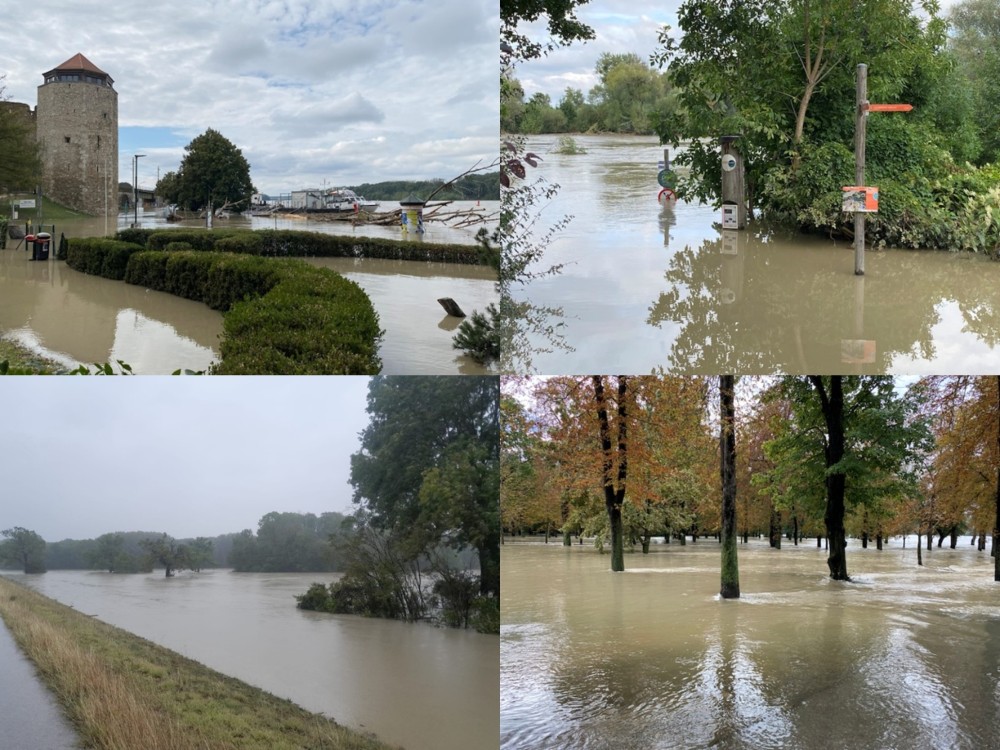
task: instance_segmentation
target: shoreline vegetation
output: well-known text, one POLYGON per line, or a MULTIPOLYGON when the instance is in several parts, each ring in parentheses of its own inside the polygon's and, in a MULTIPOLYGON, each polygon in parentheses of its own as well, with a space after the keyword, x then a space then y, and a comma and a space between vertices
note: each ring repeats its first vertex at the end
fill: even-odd
POLYGON ((22 652, 30 659, 78 733, 84 748, 143 748, 147 750, 183 750, 187 748, 212 748, 227 749, 329 748, 335 750, 387 750, 391 746, 233 678, 220 674, 197 662, 43 596, 0 575, 0 615, 22 652))
POLYGON ((10 340, 0 339, 0 374, 51 374, 66 368, 59 363, 34 353, 30 349, 10 340))

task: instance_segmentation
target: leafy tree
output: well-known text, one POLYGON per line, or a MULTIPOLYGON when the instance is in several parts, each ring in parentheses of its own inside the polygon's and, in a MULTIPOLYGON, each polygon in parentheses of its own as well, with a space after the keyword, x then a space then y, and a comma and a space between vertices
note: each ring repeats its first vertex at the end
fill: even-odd
MULTIPOLYGON (((913 10, 910 0, 881 0, 863 3, 841 0, 780 2, 776 0, 689 0, 680 7, 677 20, 685 35, 677 43, 666 28, 661 35, 662 49, 653 59, 668 64, 670 78, 679 91, 680 108, 660 120, 656 128, 662 141, 677 144, 695 138, 687 152, 678 155, 677 163, 691 165, 691 176, 679 185, 680 195, 717 203, 721 189, 717 137, 726 134, 741 134, 738 146, 745 158, 750 205, 771 212, 786 210, 805 223, 804 205, 817 198, 818 185, 789 195, 787 190, 811 175, 798 174, 811 152, 835 145, 847 149, 853 138, 854 71, 858 62, 870 64, 869 87, 871 101, 908 101, 918 107, 914 122, 871 119, 872 135, 886 123, 919 133, 924 142, 936 143, 938 128, 921 113, 921 107, 946 80, 947 62, 940 54, 945 38, 945 24, 936 16, 937 2, 920 2, 927 19, 913 10)), ((869 147, 869 155, 891 163, 887 173, 898 177, 914 166, 909 154, 869 147)), ((830 152, 817 159, 838 189, 852 176, 831 168, 830 152)), ((941 149, 928 148, 918 163, 941 162, 941 149)), ((822 208, 833 215, 832 192, 824 186, 822 208)))
POLYGON ((595 38, 593 30, 578 20, 576 13, 578 6, 584 5, 589 0, 501 0, 501 41, 508 54, 520 59, 525 60, 538 57, 558 46, 568 45, 575 41, 581 41, 595 38), (550 41, 545 44, 533 41, 517 30, 520 23, 536 21, 541 18, 546 18, 550 41))
POLYGON ((931 437, 926 420, 918 418, 916 398, 896 395, 892 378, 884 376, 811 376, 807 378, 789 377, 782 380, 780 392, 791 404, 792 420, 787 431, 772 442, 772 455, 781 457, 780 461, 809 467, 800 475, 808 486, 822 480, 826 489, 825 521, 828 544, 828 566, 833 580, 850 580, 847 569, 845 515, 848 504, 859 504, 874 507, 888 498, 896 498, 916 488, 916 469, 931 446, 931 437))
POLYGON ((46 573, 45 562, 45 555, 46 543, 36 532, 20 527, 14 527, 0 532, 5 539, 0 545, 0 559, 16 564, 23 569, 25 573, 46 573))
POLYGON ((152 563, 162 565, 165 569, 165 577, 173 577, 176 571, 192 567, 188 546, 181 544, 164 533, 160 537, 144 540, 139 544, 146 550, 148 558, 152 563))
POLYGON ((977 130, 976 136, 982 142, 983 150, 980 158, 983 163, 1000 160, 1000 6, 993 0, 965 0, 951 7, 949 19, 953 32, 950 38, 950 46, 954 50, 958 65, 969 85, 953 87, 952 91, 959 96, 971 95, 974 113, 970 120, 974 122, 977 130))
POLYGON ((9 190, 31 187, 37 184, 41 171, 39 148, 28 108, 6 103, 9 98, 5 93, 5 76, 0 76, 0 187, 9 190))
POLYGON ((361 450, 351 458, 351 482, 355 489, 354 501, 366 509, 375 528, 387 532, 393 541, 414 557, 428 552, 439 545, 474 547, 479 555, 481 592, 499 595, 499 396, 497 379, 484 377, 440 378, 375 377, 370 383, 367 409, 372 419, 361 435, 361 450))
POLYGON ((123 533, 106 533, 96 539, 96 545, 87 561, 94 567, 105 569, 110 573, 119 572, 118 566, 124 553, 125 537, 123 533))
MULTIPOLYGON (((250 178, 250 167, 240 149, 217 131, 210 129, 195 138, 185 147, 186 154, 182 161, 176 179, 176 202, 195 211, 210 205, 216 208, 227 203, 249 205, 249 199, 255 191, 250 178)), ((172 190, 172 185, 168 181, 166 190, 172 190)), ((165 193, 165 197, 173 195, 165 193)))

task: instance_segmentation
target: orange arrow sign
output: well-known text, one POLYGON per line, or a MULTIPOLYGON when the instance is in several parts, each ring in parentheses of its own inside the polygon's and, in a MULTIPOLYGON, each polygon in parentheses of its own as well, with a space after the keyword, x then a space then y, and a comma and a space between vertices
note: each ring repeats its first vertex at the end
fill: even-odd
POLYGON ((911 111, 913 107, 911 104, 869 104, 863 105, 863 109, 868 111, 883 112, 894 112, 892 111, 906 112, 911 111))

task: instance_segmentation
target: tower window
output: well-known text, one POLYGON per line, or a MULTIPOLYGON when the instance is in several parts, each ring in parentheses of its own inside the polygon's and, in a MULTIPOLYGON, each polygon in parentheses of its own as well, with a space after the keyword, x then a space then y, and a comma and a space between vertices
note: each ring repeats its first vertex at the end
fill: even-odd
POLYGON ((65 143, 70 143, 71 141, 71 137, 69 136, 65 136, 64 139, 65 143))

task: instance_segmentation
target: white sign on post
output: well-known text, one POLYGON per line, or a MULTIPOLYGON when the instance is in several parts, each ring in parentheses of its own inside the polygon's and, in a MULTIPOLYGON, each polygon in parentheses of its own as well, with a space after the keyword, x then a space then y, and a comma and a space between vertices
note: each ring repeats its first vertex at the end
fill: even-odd
POLYGON ((18 201, 18 207, 22 209, 28 208, 32 209, 36 208, 36 199, 23 199, 18 201))

